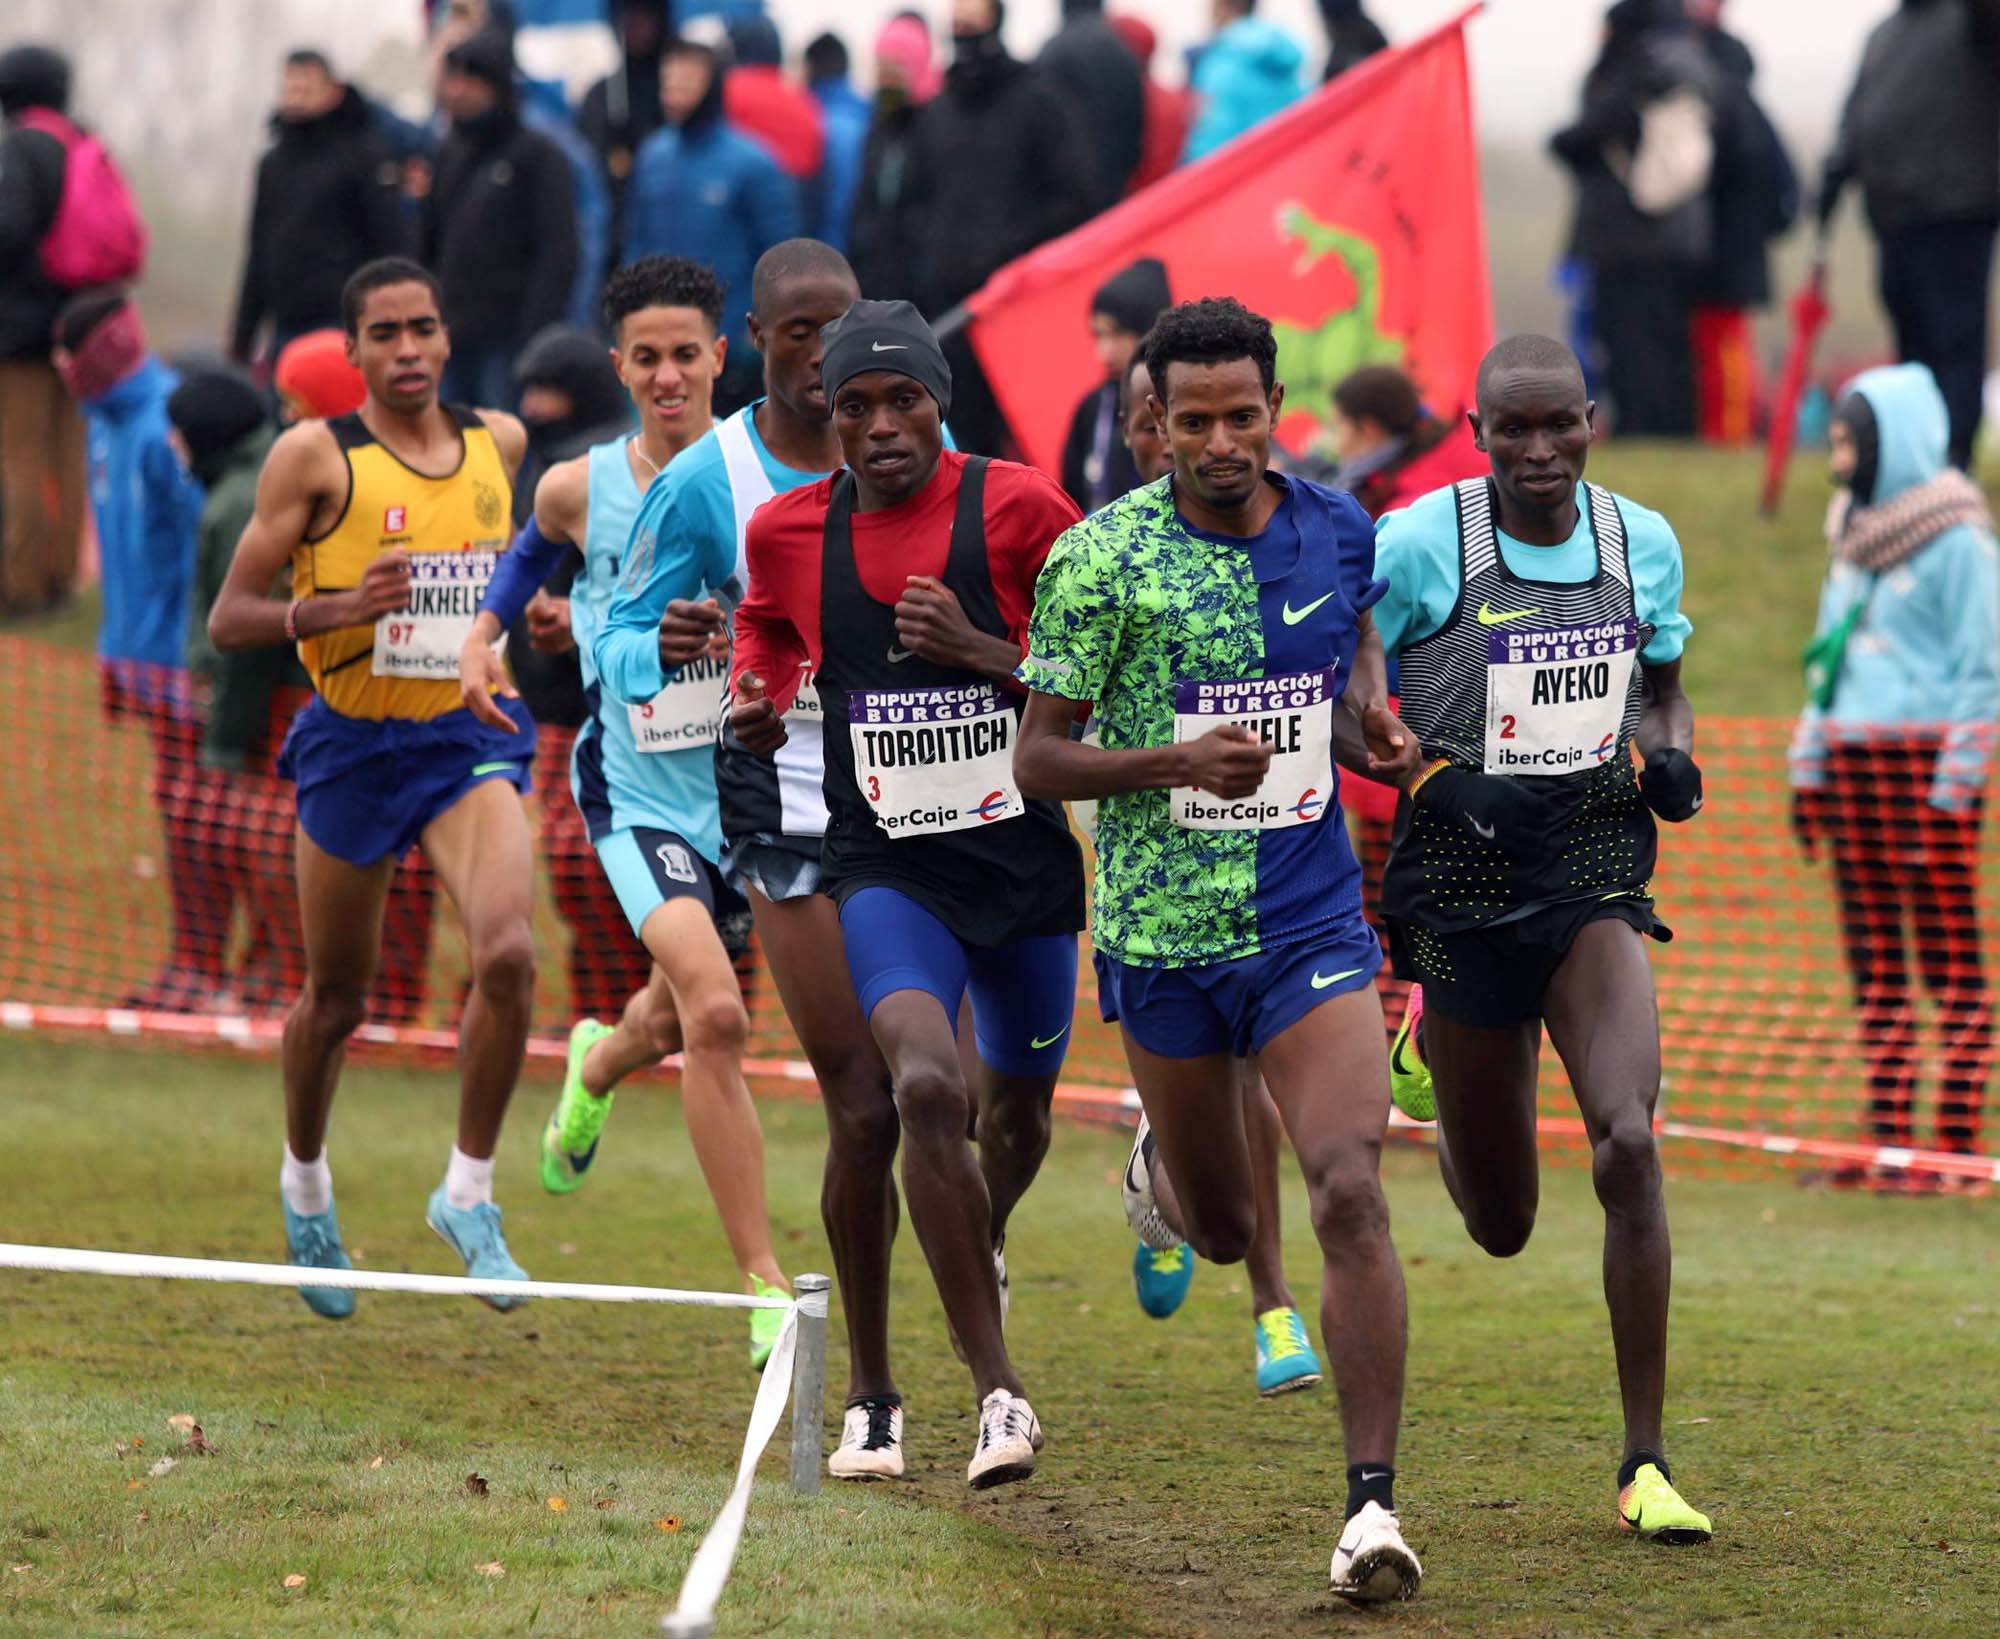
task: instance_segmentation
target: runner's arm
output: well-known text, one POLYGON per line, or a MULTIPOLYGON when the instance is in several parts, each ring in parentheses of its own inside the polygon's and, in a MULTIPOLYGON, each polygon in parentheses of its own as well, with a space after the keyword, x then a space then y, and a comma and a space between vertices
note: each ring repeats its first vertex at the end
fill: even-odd
POLYGON ((534 514, 500 558, 459 657, 458 675, 463 703, 484 724, 513 733, 517 726, 494 702, 494 696, 515 697, 518 693, 495 647, 503 632, 522 616, 545 580, 557 570, 583 528, 588 489, 588 462, 580 458, 549 469, 537 485, 534 514))
POLYGON ((477 411, 493 438, 510 483, 516 480, 527 449, 527 437, 525 427, 517 417, 509 413, 493 409, 481 409, 477 411))
MULTIPOLYGON (((209 639, 222 651, 279 646, 291 641, 286 618, 294 605, 269 597, 270 590, 309 528, 318 503, 332 482, 331 467, 339 457, 323 422, 309 422, 285 432, 273 446, 260 477, 253 515, 243 534, 208 619, 209 639)), ((360 586, 298 598, 293 629, 300 638, 369 622, 406 604, 409 584, 408 554, 396 550, 381 555, 367 568, 360 586)))
POLYGON ((1014 776, 1024 797, 1060 800, 1092 799, 1140 791, 1192 786, 1226 799, 1246 798, 1257 790, 1269 765, 1272 749, 1241 724, 1223 724, 1195 740, 1158 747, 1113 750, 1070 739, 1070 726, 1087 703, 1038 692, 1029 695, 1013 759, 1014 776))
POLYGON ((1387 669, 1379 634, 1375 629, 1371 611, 1362 612, 1359 622, 1360 639, 1348 682, 1332 720, 1335 755, 1342 768, 1401 788, 1422 768, 1424 754, 1416 737, 1389 708, 1387 696, 1387 669))
MULTIPOLYGON (((625 704, 645 704, 671 680, 661 649, 661 623, 672 600, 696 597, 708 580, 708 565, 701 560, 704 540, 717 541, 710 554, 720 559, 721 524, 694 505, 693 486, 671 467, 647 492, 624 549, 621 580, 593 643, 593 654, 605 692, 625 704)), ((733 517, 728 523, 728 559, 734 567, 733 517)))

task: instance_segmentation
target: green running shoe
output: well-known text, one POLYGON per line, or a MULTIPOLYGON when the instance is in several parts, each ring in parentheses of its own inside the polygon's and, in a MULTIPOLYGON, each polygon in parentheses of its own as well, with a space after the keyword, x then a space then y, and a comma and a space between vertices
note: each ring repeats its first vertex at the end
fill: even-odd
POLYGON ((616 1091, 598 1099, 583 1087, 583 1063, 592 1045, 613 1033, 611 1028, 592 1018, 577 1021, 569 1036, 565 1078, 559 1101, 544 1129, 541 1142, 540 1176, 545 1190, 557 1194, 574 1192, 581 1184, 594 1158, 616 1091))
POLYGON ((1390 1054, 1390 1089, 1394 1106, 1412 1120, 1426 1122, 1436 1120, 1433 1078, 1421 1055, 1421 1043, 1418 1038, 1423 1014, 1423 994, 1421 985, 1412 985, 1405 1016, 1394 1040, 1390 1054))
MULTIPOLYGON (((783 1328, 785 1310, 770 1308, 749 1310, 750 1342, 750 1358, 753 1371, 761 1371, 767 1362, 783 1328)), ((753 1274, 750 1278, 754 1296, 790 1300, 791 1294, 785 1287, 767 1283, 753 1274)))
POLYGON ((1711 1519, 1690 1507, 1656 1465, 1648 1462, 1638 1467, 1632 1480, 1619 1493, 1618 1520, 1621 1530, 1647 1541, 1678 1545, 1698 1544, 1709 1541, 1712 1535, 1711 1519))

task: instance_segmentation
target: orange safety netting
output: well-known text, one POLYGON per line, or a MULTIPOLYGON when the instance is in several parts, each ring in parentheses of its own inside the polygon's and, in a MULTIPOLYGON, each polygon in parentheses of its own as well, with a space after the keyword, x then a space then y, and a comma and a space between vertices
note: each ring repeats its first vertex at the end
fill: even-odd
MULTIPOLYGON (((1694 824, 1664 828, 1657 898, 1675 942, 1653 947, 1666 1065, 1661 1118, 1675 1165, 1766 1155, 1802 1158, 1858 1181, 1881 1169, 2000 1179, 1981 1118, 1994 1053, 1991 988, 1983 962, 2000 849, 1972 814, 1953 817, 1926 804, 1936 739, 1919 734, 1833 750, 1824 787, 1796 816, 1786 774, 1787 721, 1707 718, 1699 731, 1709 801, 1694 824), (1794 826, 1802 821, 1818 857, 1807 858, 1794 826)), ((0 684, 10 715, 0 799, 0 1025, 269 1044, 304 972, 292 889, 290 788, 272 769, 284 705, 263 754, 240 772, 203 767, 185 678, 108 690, 93 658, 25 638, 0 639, 0 684)), ((537 1054, 552 1056, 578 1013, 615 1017, 648 965, 607 888, 567 790, 568 732, 543 729, 532 806, 539 842, 537 1054)), ((392 887, 367 1041, 445 1049, 465 991, 465 954, 449 904, 414 851, 392 887)), ((1086 960, 1064 1096, 1071 1107, 1113 1114, 1131 1107, 1117 1033, 1099 1022, 1086 960)), ((810 1080, 755 951, 744 962, 756 1072, 810 1080)), ((1559 1060, 1548 1054, 1541 1099, 1545 1133, 1559 1146, 1581 1132, 1559 1060)), ((1364 861, 1379 870, 1380 831, 1364 834, 1364 861)), ((1392 1023, 1401 1013, 1401 988, 1384 981, 1392 1023)))

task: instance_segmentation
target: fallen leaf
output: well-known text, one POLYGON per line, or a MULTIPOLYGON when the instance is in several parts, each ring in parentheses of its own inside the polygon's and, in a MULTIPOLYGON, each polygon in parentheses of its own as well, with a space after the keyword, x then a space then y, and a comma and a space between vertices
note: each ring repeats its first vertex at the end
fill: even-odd
POLYGON ((121 1441, 113 1443, 114 1458, 122 1460, 131 1453, 134 1448, 131 1443, 121 1441))
POLYGON ((615 1509, 616 1505, 615 1499, 605 1498, 596 1501, 594 1506, 597 1510, 604 1511, 615 1509))
POLYGON ((133 1450, 143 1449, 145 1442, 142 1437, 135 1437, 131 1443, 131 1446, 133 1450))
POLYGON ((488 1577, 500 1577, 505 1575, 505 1569, 503 1563, 496 1560, 478 1565, 474 1568, 479 1572, 488 1577))
POLYGON ((546 1505, 549 1511, 559 1513, 566 1512, 568 1507, 566 1499, 561 1496, 552 1496, 547 1499, 546 1505))
POLYGON ((195 1418, 191 1414, 185 1413, 171 1415, 166 1421, 169 1427, 185 1435, 194 1430, 197 1426, 195 1418))
POLYGON ((10 1573, 18 1575, 22 1575, 33 1569, 32 1562, 10 1565, 10 1573))
POLYGON ((295 1589, 305 1586, 308 1579, 304 1574, 293 1573, 283 1577, 283 1586, 288 1589, 295 1589))
POLYGON ((1946 1541, 1940 1541, 1937 1546, 1940 1551, 1947 1554, 1955 1554, 1961 1551, 1946 1541))
POLYGON ((578 1249, 576 1243, 564 1242, 559 1244, 557 1251, 563 1255, 574 1255, 578 1249))
POLYGON ((188 1433, 187 1448, 191 1453, 198 1455, 216 1455, 217 1447, 206 1438, 200 1425, 196 1423, 188 1433))
POLYGON ((465 1482, 465 1488, 471 1494, 477 1496, 485 1496, 489 1494, 490 1487, 488 1481, 482 1476, 476 1473, 467 1475, 465 1482))
POLYGON ((145 1487, 147 1481, 135 1479, 127 1482, 127 1487, 128 1491, 136 1491, 145 1487))
POLYGON ((377 1455, 368 1466, 371 1470, 376 1469, 380 1469, 385 1464, 385 1459, 382 1455, 377 1455))
POLYGON ((681 1522, 678 1517, 669 1515, 655 1521, 656 1528, 663 1532, 670 1533, 679 1532, 681 1522))
POLYGON ((1705 1416, 1701 1416, 1683 1420, 1683 1426, 1689 1426, 1700 1425, 1709 1423, 1711 1419, 1705 1416))
POLYGON ((162 1477, 178 1465, 173 1457, 162 1457, 153 1464, 149 1470, 149 1474, 153 1477, 162 1477))
POLYGON ((146 1509, 141 1509, 136 1516, 136 1523, 143 1524, 150 1522, 150 1511, 146 1509))

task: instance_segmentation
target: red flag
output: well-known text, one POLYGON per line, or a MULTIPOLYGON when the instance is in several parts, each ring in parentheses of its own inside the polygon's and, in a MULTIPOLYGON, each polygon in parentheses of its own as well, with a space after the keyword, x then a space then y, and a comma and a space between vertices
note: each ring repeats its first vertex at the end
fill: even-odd
POLYGON ((1492 322, 1463 27, 1476 5, 1427 35, 1374 57, 1196 164, 1176 171, 1083 227, 1002 268, 969 300, 970 336, 1001 407, 1031 462, 1058 473, 1063 436, 1079 399, 1100 379, 1087 326, 1090 297, 1106 279, 1142 256, 1163 260, 1175 300, 1230 294, 1274 322, 1287 398, 1281 439, 1302 448, 1329 412, 1331 389, 1352 369, 1371 362, 1397 362, 1411 373, 1430 407, 1445 415, 1470 406, 1477 363, 1491 342, 1492 322))

